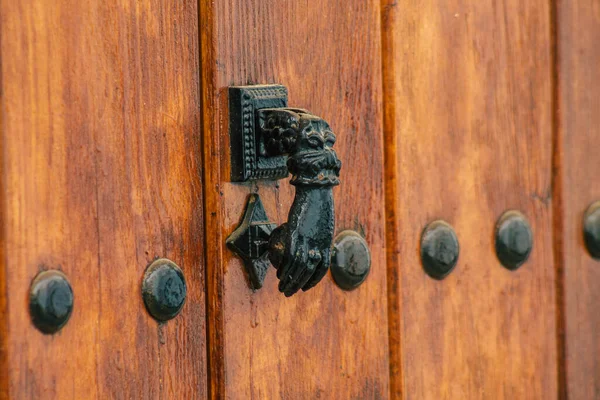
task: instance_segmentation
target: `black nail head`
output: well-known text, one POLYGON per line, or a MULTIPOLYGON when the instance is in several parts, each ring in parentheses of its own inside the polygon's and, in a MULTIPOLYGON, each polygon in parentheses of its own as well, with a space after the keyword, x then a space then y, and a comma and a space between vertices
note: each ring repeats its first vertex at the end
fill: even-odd
POLYGON ((370 253, 366 242, 363 237, 353 231, 348 230, 340 233, 334 240, 331 267, 332 276, 337 285, 344 290, 352 290, 359 286, 363 283, 370 271, 371 261, 370 253))
POLYGON ((41 332, 48 334, 53 334, 60 330, 68 321, 72 313, 74 297, 72 289, 66 276, 58 270, 50 270, 41 272, 36 276, 31 285, 29 303, 31 319, 34 324, 41 332))
POLYGON ((507 269, 514 270, 520 267, 528 258, 531 252, 533 244, 533 236, 532 231, 528 222, 524 215, 517 211, 512 210, 504 213, 497 222, 496 229, 496 237, 495 241, 496 253, 499 260, 507 269))
POLYGON ((185 279, 182 271, 176 264, 167 259, 157 259, 148 266, 144 275, 142 286, 142 294, 145 305, 152 317, 159 321, 166 321, 175 317, 181 310, 185 302, 187 289, 185 279))
POLYGON ((587 249, 590 255, 594 258, 600 260, 600 201, 597 201, 588 208, 584 216, 584 238, 587 249))
POLYGON ((423 232, 421 239, 421 258, 423 267, 426 273, 435 279, 439 280, 444 278, 453 270, 457 263, 459 255, 459 244, 458 239, 451 225, 442 220, 438 220, 428 224, 423 232))

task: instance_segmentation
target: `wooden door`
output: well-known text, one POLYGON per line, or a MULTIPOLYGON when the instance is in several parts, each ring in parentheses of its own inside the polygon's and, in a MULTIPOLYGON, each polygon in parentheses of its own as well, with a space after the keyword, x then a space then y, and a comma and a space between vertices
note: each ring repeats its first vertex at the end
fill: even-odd
POLYGON ((198 14, 196 2, 153 1, 4 1, 0 2, 2 145, 1 206, 1 370, 0 397, 73 399, 98 398, 202 398, 207 394, 206 372, 205 310, 200 118, 198 14), (69 322, 55 335, 44 335, 33 327, 28 311, 29 287, 39 270, 62 270, 73 288, 74 308, 69 322), (160 325, 145 311, 140 289, 145 268, 155 257, 166 257, 177 263, 184 272, 188 290, 186 303, 178 318, 160 325))
POLYGON ((93 1, 0 0, 0 398, 410 399, 600 399, 599 262, 587 253, 582 232, 585 210, 600 198, 596 176, 600 163, 600 3, 594 0, 424 0, 399 2, 394 0, 226 0, 204 1, 143 0, 93 1), (287 86, 290 107, 304 108, 327 120, 338 138, 334 148, 343 164, 338 187, 334 188, 336 233, 351 229, 367 240, 372 268, 365 282, 353 291, 342 291, 329 274, 314 288, 287 298, 279 292, 273 267, 260 290, 253 290, 242 262, 226 245, 226 238, 238 227, 250 195, 259 194, 272 223, 285 223, 295 193, 288 179, 232 182, 228 87, 275 83, 287 86), (29 312, 30 288, 35 277, 43 270, 62 270, 73 289, 74 307, 68 323, 54 335, 36 330, 29 312), (180 315, 159 323, 147 311, 140 291, 147 267, 157 258, 167 258, 179 265, 187 283, 187 296, 180 315), (455 268, 442 279, 434 279, 423 270, 423 230, 434 220, 443 220, 455 231, 460 250, 455 268), (519 211, 531 228, 533 247, 524 265, 511 270, 500 263, 495 244, 498 219, 508 210, 519 211))

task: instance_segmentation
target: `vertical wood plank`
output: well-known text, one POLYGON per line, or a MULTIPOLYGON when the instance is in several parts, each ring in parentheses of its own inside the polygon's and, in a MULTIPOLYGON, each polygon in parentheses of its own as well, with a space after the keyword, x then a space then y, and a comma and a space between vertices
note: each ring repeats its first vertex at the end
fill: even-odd
POLYGON ((537 398, 550 399, 557 396, 557 367, 555 274, 552 244, 552 48, 549 3, 541 0, 525 2, 514 0, 492 1, 470 0, 397 2, 388 0, 382 2, 385 124, 386 136, 386 195, 388 218, 388 254, 390 301, 391 384, 393 397, 433 399, 537 398), (420 235, 427 222, 442 218, 454 226, 462 249, 456 269, 443 281, 434 281, 423 272, 419 255, 420 235), (508 271, 499 264, 494 251, 494 229, 497 219, 507 209, 518 209, 528 217, 534 233, 533 250, 528 262, 517 271, 508 271))
POLYGON ((555 159, 556 181, 554 193, 558 201, 555 206, 557 224, 555 228, 558 263, 561 272, 559 286, 561 293, 560 304, 562 308, 559 323, 564 340, 560 355, 562 364, 561 379, 563 397, 571 399, 587 399, 600 398, 600 342, 598 335, 600 328, 600 262, 591 258, 585 248, 583 237, 583 215, 590 204, 600 199, 600 184, 597 179, 600 165, 600 3, 592 0, 561 1, 556 2, 558 80, 557 103, 557 155, 555 159))
POLYGON ((197 3, 157 0, 105 2, 2 0, 0 6, 2 141, 2 295, 8 299, 4 324, 7 372, 5 392, 14 398, 203 398, 206 394, 206 368, 201 161, 198 16, 197 3), (65 328, 54 336, 41 335, 31 324, 27 308, 29 284, 40 269, 59 268, 67 274, 74 290, 75 302, 73 314, 65 328), (146 313, 141 297, 141 280, 146 266, 157 256, 170 258, 181 266, 187 279, 188 297, 181 316, 165 324, 158 324, 146 313))
POLYGON ((201 3, 201 14, 207 23, 202 25, 203 93, 205 164, 214 167, 205 169, 207 233, 206 240, 209 307, 211 398, 384 398, 388 396, 388 356, 384 219, 380 35, 380 10, 377 2, 358 0, 333 0, 300 2, 277 0, 228 0, 201 3), (335 149, 343 163, 340 186, 335 188, 336 230, 353 229, 366 236, 372 255, 372 270, 365 283, 354 292, 342 292, 328 276, 315 288, 287 299, 278 292, 274 269, 268 273, 263 289, 251 292, 241 261, 225 248, 225 239, 236 227, 243 213, 248 194, 258 192, 271 219, 280 224, 286 219, 294 191, 287 181, 252 184, 234 184, 230 182, 230 162, 227 116, 227 86, 254 83, 281 83, 289 88, 289 105, 309 109, 329 122, 337 136, 335 149))

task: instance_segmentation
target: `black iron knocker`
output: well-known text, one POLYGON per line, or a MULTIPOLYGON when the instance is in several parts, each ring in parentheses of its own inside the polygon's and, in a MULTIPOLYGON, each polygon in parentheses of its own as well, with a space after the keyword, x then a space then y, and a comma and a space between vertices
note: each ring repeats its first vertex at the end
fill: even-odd
POLYGON ((287 90, 278 84, 230 88, 230 132, 232 151, 232 181, 244 181, 258 179, 280 179, 291 173, 290 183, 295 186, 295 197, 286 222, 278 227, 269 221, 258 194, 251 195, 241 224, 227 240, 227 246, 243 259, 253 288, 261 288, 270 263, 276 268, 280 291, 289 297, 301 289, 305 291, 315 286, 328 271, 331 261, 331 248, 334 231, 334 205, 332 191, 333 186, 338 185, 341 163, 332 147, 335 142, 335 136, 327 122, 303 109, 287 108, 287 90))

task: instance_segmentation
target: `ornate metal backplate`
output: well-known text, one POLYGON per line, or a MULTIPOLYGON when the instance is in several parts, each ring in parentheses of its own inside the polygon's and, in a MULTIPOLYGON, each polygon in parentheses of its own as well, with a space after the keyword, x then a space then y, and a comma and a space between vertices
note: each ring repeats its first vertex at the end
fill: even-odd
POLYGON ((287 89, 281 85, 257 85, 255 86, 238 86, 229 88, 229 108, 231 151, 231 181, 238 182, 260 179, 280 179, 288 176, 286 155, 272 156, 267 156, 261 135, 256 135, 258 123, 256 119, 256 111, 265 108, 280 108, 287 107, 287 89))

